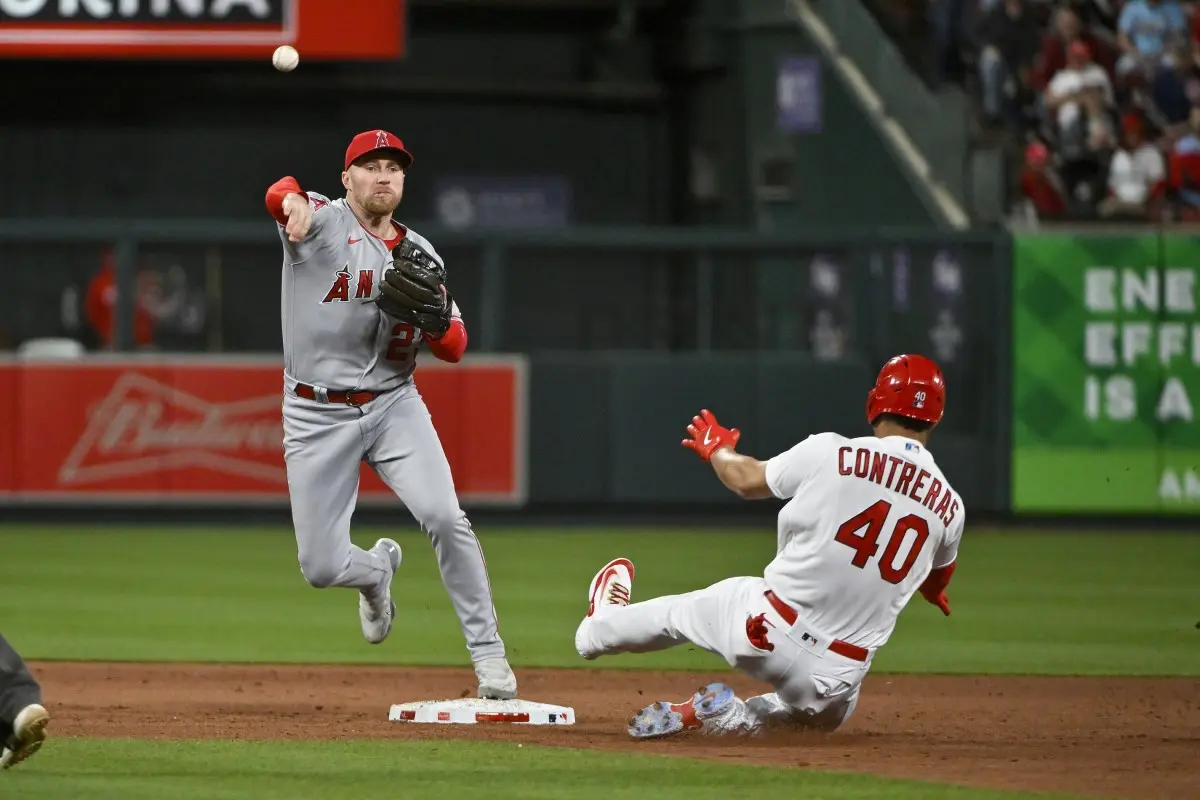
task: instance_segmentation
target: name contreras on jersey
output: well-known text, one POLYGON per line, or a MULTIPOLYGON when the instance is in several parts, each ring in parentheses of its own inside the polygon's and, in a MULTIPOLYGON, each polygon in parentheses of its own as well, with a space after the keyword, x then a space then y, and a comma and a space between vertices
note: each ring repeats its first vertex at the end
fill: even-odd
POLYGON ((945 488, 940 479, 934 477, 923 497, 919 496, 925 483, 932 477, 928 470, 920 469, 913 463, 888 453, 874 451, 866 447, 853 448, 848 446, 841 446, 838 453, 838 470, 841 475, 867 480, 909 497, 932 511, 949 527, 959 508, 959 502, 950 490, 945 488))

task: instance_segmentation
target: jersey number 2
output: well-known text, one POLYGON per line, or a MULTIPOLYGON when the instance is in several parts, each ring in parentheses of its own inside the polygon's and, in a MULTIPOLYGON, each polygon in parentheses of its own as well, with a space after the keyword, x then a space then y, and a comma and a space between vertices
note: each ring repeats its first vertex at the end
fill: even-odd
MULTIPOLYGON (((921 515, 911 514, 900 519, 892 529, 877 567, 881 576, 887 583, 898 584, 908 575, 929 535, 929 524, 921 515), (907 556, 899 567, 895 566, 896 557, 910 530, 916 533, 915 540, 909 544, 907 556)), ((893 506, 887 500, 880 500, 842 524, 835 535, 834 540, 853 549, 855 553, 851 561, 853 566, 862 569, 877 552, 879 548, 878 540, 893 506)))
POLYGON ((413 344, 415 336, 415 329, 412 325, 405 323, 396 323, 392 329, 392 337, 389 341, 386 357, 388 361, 406 362, 410 355, 408 348, 413 344))

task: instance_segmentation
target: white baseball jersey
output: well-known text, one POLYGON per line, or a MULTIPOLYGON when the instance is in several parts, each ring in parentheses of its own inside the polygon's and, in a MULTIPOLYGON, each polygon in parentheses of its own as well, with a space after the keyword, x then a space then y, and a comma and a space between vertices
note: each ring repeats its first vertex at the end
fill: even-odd
MULTIPOLYGON (((408 381, 412 375, 422 335, 419 330, 389 318, 372 301, 378 294, 383 272, 391 263, 390 249, 402 238, 409 238, 426 250, 440 265, 444 262, 425 238, 396 223, 403 235, 388 243, 365 230, 343 197, 335 201, 309 190, 309 202, 314 211, 310 230, 303 242, 291 243, 283 225, 277 226, 284 248, 281 306, 285 380, 290 389, 297 381, 332 390, 386 390, 408 381)), ((452 310, 454 318, 461 318, 456 304, 452 310)))
POLYGON ((965 507, 924 446, 911 439, 897 436, 847 438, 834 433, 815 434, 766 462, 766 481, 775 496, 789 501, 778 514, 777 556, 763 573, 768 586, 813 626, 831 636, 868 649, 880 647, 889 639, 899 613, 932 570, 955 561, 965 516, 965 507))

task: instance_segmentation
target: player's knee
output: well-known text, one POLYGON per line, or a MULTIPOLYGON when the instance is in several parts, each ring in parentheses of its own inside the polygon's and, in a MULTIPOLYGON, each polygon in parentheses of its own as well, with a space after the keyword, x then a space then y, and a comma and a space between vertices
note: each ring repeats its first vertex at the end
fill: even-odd
POLYGON ((300 562, 301 572, 308 583, 315 588, 327 588, 333 585, 339 573, 338 566, 326 559, 309 558, 301 557, 300 562))
POLYGON ((458 526, 465 515, 461 509, 455 504, 428 510, 422 514, 421 525, 428 532, 434 534, 450 533, 458 526))

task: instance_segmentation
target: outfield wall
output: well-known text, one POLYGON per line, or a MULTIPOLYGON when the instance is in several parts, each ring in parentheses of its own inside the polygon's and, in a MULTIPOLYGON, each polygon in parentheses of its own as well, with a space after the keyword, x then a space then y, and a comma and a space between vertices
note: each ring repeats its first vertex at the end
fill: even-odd
MULTIPOLYGON (((555 233, 439 233, 453 259, 450 273, 473 332, 470 354, 461 365, 445 365, 424 354, 416 378, 438 426, 465 506, 478 509, 603 513, 655 507, 730 514, 743 506, 679 443, 689 419, 703 406, 743 431, 742 450, 768 458, 818 429, 861 435, 865 395, 882 360, 897 351, 924 352, 943 364, 949 385, 948 410, 933 450, 977 518, 1017 515, 1190 516, 1200 510, 1200 437, 1193 417, 1200 364, 1200 243, 1182 233, 945 236, 897 233, 785 237, 726 232, 594 230, 555 233)), ((161 353, 94 353, 67 360, 12 355, 0 363, 0 412, 11 424, 0 430, 0 502, 11 508, 288 508, 280 423, 281 366, 264 324, 247 324, 246 294, 225 292, 207 298, 213 326, 161 353)), ((126 232, 117 267, 143 270, 136 254, 203 240, 209 283, 221 286, 265 256, 259 227, 179 225, 126 232)), ((362 506, 393 508, 390 491, 364 466, 362 506)), ((259 298, 277 289, 277 265, 250 278, 259 298)), ((10 250, 6 266, 23 267, 10 250)))

